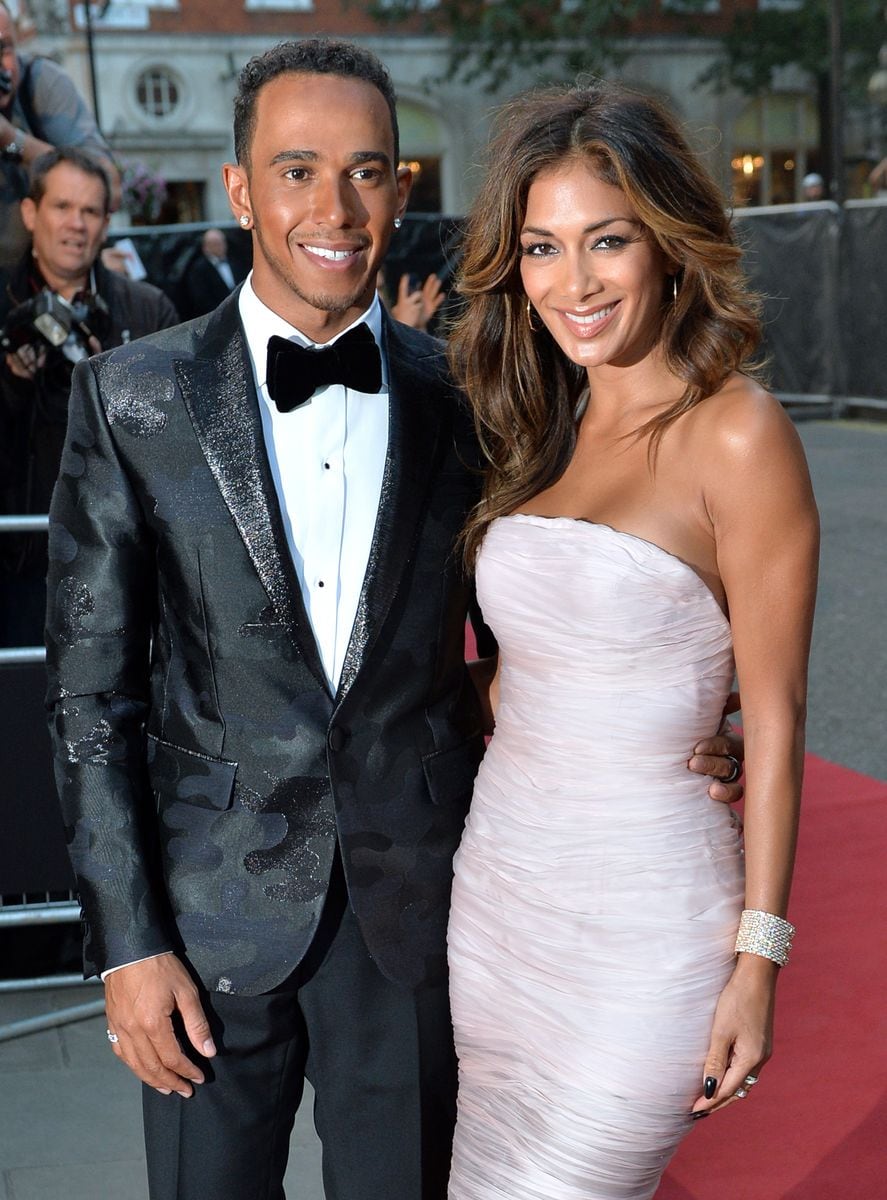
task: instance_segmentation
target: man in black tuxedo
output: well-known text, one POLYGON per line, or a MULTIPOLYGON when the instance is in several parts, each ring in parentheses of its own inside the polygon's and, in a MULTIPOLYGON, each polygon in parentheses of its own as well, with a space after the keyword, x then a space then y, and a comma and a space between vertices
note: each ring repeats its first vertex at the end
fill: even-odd
POLYGON ((200 250, 188 264, 182 276, 178 294, 179 307, 184 317, 190 318, 202 315, 217 307, 244 278, 247 272, 239 259, 229 257, 227 238, 221 229, 212 228, 205 231, 201 239, 200 250))
POLYGON ((116 1052, 143 1081, 151 1200, 280 1200, 290 1131, 306 1077, 314 1085, 327 1200, 424 1200, 445 1196, 456 1076, 446 994, 445 932, 452 863, 483 742, 481 709, 462 659, 468 591, 453 544, 478 491, 476 443, 436 341, 388 319, 375 296, 376 273, 409 196, 409 171, 399 166, 394 97, 386 71, 371 54, 349 44, 315 40, 281 45, 246 66, 235 108, 236 164, 224 167, 233 214, 253 234, 254 270, 244 286, 211 315, 78 366, 64 461, 52 508, 47 640, 57 772, 84 914, 87 972, 105 976, 109 1036, 116 1052))

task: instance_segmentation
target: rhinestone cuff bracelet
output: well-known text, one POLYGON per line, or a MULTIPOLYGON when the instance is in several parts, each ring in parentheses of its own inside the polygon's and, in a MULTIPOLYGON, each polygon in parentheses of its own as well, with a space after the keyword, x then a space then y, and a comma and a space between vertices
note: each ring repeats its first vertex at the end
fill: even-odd
POLYGON ((792 944, 791 940, 795 932, 795 927, 786 920, 772 914, 757 910, 743 910, 735 945, 735 953, 746 952, 768 958, 782 967, 787 963, 792 944))

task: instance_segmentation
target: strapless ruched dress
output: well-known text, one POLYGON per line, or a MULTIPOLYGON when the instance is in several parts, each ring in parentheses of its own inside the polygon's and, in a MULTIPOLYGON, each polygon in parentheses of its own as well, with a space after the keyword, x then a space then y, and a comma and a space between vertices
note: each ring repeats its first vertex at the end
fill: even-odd
POLYGON ((652 1197, 669 1158, 688 1129, 690 1106, 699 1094, 716 999, 730 973, 744 886, 739 832, 730 808, 707 797, 709 779, 691 774, 686 764, 696 740, 716 732, 734 671, 730 627, 711 591, 689 566, 654 544, 607 527, 570 519, 518 515, 495 520, 486 534, 478 564, 478 592, 485 615, 500 642, 501 668, 496 730, 480 769, 465 832, 456 858, 449 940, 452 1005, 460 1081, 450 1200, 642 1200, 652 1197))

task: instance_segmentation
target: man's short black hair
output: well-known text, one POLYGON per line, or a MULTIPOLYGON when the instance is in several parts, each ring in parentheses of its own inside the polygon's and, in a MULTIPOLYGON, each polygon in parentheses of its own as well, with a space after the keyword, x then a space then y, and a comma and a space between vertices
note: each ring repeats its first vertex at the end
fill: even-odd
POLYGON ((105 169, 95 156, 80 148, 63 146, 54 148, 35 159, 31 167, 29 198, 38 206, 46 191, 46 176, 57 166, 63 163, 67 163, 84 173, 100 180, 103 186, 105 215, 110 211, 111 199, 111 191, 109 179, 105 169))
POLYGON ((240 164, 249 165, 250 147, 255 128, 255 107, 258 94, 262 87, 277 77, 288 73, 325 74, 364 81, 376 87, 385 99, 391 116, 396 166, 399 155, 399 133, 396 109, 396 94, 387 68, 373 53, 353 43, 334 39, 318 37, 304 40, 283 42, 248 62, 240 73, 238 92, 234 104, 234 144, 236 160, 240 164))

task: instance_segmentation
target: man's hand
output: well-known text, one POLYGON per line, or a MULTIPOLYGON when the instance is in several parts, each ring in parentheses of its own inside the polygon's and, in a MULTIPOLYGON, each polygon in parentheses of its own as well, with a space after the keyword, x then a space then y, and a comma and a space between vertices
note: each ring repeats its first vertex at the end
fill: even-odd
POLYGON ((100 253, 100 258, 103 266, 107 269, 128 277, 128 260, 125 252, 113 246, 103 248, 100 253))
POLYGON ((744 789, 739 780, 729 783, 722 782, 735 772, 734 758, 741 766, 744 761, 744 744, 742 736, 735 732, 727 719, 727 714, 738 711, 740 707, 739 693, 731 692, 724 710, 724 718, 718 734, 714 737, 701 740, 693 749, 693 754, 688 763, 689 770, 715 778, 709 788, 710 798, 726 803, 734 803, 742 798, 744 789))
POLYGON ((16 139, 16 129, 5 115, 0 114, 0 145, 5 146, 16 139))
POLYGON ((199 999, 197 988, 182 964, 174 955, 167 954, 131 964, 108 975, 105 981, 106 1011, 109 1031, 117 1035, 118 1040, 113 1046, 114 1053, 145 1083, 163 1094, 174 1092, 185 1098, 192 1096, 194 1084, 203 1084, 204 1074, 184 1053, 173 1030, 172 1015, 180 1014, 189 1041, 199 1055, 209 1058, 216 1054, 209 1025, 199 999))
POLYGON ((29 381, 33 381, 37 373, 45 364, 46 354, 44 347, 37 350, 31 345, 23 345, 16 351, 7 354, 5 358, 7 369, 18 378, 29 381))

